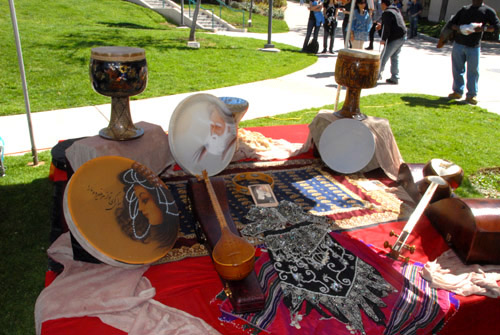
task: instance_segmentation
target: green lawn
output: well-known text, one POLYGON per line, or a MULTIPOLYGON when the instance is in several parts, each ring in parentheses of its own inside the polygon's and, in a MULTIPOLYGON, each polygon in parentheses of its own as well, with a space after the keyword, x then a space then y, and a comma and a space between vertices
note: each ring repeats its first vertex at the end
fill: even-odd
MULTIPOLYGON (((190 29, 180 29, 168 23, 159 14, 129 2, 118 0, 90 0, 86 1, 68 0, 18 0, 15 2, 32 113, 36 112, 108 103, 110 99, 94 92, 91 88, 88 71, 91 49, 96 46, 115 45, 140 47, 145 49, 149 74, 148 85, 144 92, 131 99, 141 99, 211 89, 278 77, 305 68, 316 61, 316 57, 300 53, 298 48, 277 43, 282 52, 270 53, 258 51, 265 45, 264 41, 246 38, 231 38, 198 31, 195 38, 202 44, 200 50, 186 47, 190 29)), ((0 3, 0 14, 4 19, 0 21, 0 49, 2 53, 0 65, 3 71, 0 77, 0 116, 25 113, 25 109, 13 32, 7 0, 0 3)))

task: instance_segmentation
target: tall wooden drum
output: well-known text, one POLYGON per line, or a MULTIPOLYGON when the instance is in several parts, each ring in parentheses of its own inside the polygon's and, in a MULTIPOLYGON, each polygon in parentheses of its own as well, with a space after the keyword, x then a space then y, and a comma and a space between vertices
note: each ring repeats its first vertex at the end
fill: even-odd
POLYGON ((99 133, 101 137, 112 140, 129 140, 137 138, 144 134, 144 130, 135 126, 132 121, 129 104, 129 97, 135 95, 142 93, 146 87, 148 73, 145 52, 142 48, 111 46, 92 48, 89 70, 90 78, 94 90, 98 93, 112 98, 111 103, 111 115, 109 124, 107 128, 102 129, 99 133))
POLYGON ((335 79, 338 84, 347 87, 346 96, 343 107, 340 111, 334 113, 337 117, 344 118, 351 118, 359 120, 365 119, 366 115, 360 112, 359 104, 361 89, 376 87, 380 65, 380 55, 378 52, 350 49, 341 49, 338 53, 335 70, 335 79))

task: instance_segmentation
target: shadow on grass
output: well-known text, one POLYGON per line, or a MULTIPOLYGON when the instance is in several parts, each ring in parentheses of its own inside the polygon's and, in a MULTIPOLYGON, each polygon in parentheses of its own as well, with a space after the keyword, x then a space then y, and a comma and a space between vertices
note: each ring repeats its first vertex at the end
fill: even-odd
POLYGON ((0 323, 2 327, 1 334, 32 334, 34 325, 33 314, 35 300, 44 286, 44 275, 47 269, 48 261, 46 250, 49 245, 49 233, 51 225, 52 191, 52 184, 47 178, 33 180, 25 184, 7 185, 0 186, 0 193, 2 197, 0 204, 0 209, 2 225, 2 233, 0 237, 0 252, 2 256, 0 279, 3 284, 11 289, 2 290, 0 294, 0 307, 5 313, 0 314, 0 323))
POLYGON ((139 25, 127 22, 121 22, 117 23, 113 22, 97 22, 98 24, 103 25, 107 27, 118 28, 138 29, 145 30, 162 30, 160 29, 141 25, 139 25))
POLYGON ((446 97, 440 97, 436 99, 423 97, 407 96, 401 96, 401 100, 411 107, 422 107, 429 108, 438 109, 442 108, 449 109, 453 106, 466 104, 464 102, 453 100, 451 100, 446 97))

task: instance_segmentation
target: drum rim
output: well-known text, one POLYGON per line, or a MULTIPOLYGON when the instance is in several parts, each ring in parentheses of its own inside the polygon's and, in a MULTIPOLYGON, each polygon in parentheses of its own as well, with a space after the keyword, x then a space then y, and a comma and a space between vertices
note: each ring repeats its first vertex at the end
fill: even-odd
POLYGON ((338 56, 343 55, 348 56, 356 58, 355 55, 356 56, 361 56, 357 58, 368 59, 379 60, 380 58, 381 53, 377 51, 368 50, 354 49, 345 49, 345 48, 337 51, 338 56))
MULTIPOLYGON (((360 171, 367 166, 372 159, 375 153, 375 138, 370 128, 361 121, 348 118, 341 118, 343 119, 338 119, 330 123, 322 132, 318 145, 318 150, 323 161, 327 166, 333 170, 344 174, 355 173, 360 171), (348 129, 352 129, 352 127, 360 129, 366 134, 367 153, 364 158, 359 160, 359 166, 355 166, 355 168, 345 169, 342 165, 340 166, 334 163, 339 159, 332 159, 326 156, 327 154, 332 152, 332 146, 346 144, 346 139, 332 143, 327 137, 331 133, 333 128, 334 129, 338 127, 343 130, 348 129)), ((358 133, 355 137, 359 138, 358 133)))
MULTIPOLYGON (((213 95, 206 93, 197 93, 187 97, 180 102, 176 107, 170 118, 168 132, 169 141, 168 141, 170 150, 175 161, 183 170, 193 176, 200 175, 201 171, 197 173, 192 167, 188 166, 179 160, 179 151, 175 142, 176 132, 175 126, 176 122, 186 105, 195 101, 198 103, 198 99, 207 99, 207 102, 212 102, 218 106, 221 110, 227 109, 226 104, 219 98, 213 95)), ((218 167, 211 171, 207 171, 207 173, 210 177, 216 175, 225 169, 229 165, 236 150, 236 145, 232 145, 227 155, 227 159, 220 161, 223 163, 218 167)), ((237 127, 233 113, 231 113, 235 127, 237 127)))
MULTIPOLYGON (((68 228, 80 245, 90 254, 97 259, 104 263, 115 266, 129 268, 133 268, 153 263, 164 257, 173 247, 178 236, 174 240, 171 247, 165 248, 164 252, 160 253, 154 257, 143 261, 133 260, 127 260, 122 257, 112 258, 112 256, 108 255, 96 244, 85 237, 82 232, 80 227, 74 221, 74 213, 72 208, 69 204, 69 194, 73 189, 75 181, 81 173, 83 167, 103 160, 118 159, 129 162, 131 167, 135 161, 129 158, 120 156, 101 156, 92 159, 83 164, 71 177, 68 182, 64 193, 63 202, 63 213, 67 223, 68 228)), ((177 221, 177 230, 178 232, 179 226, 179 221, 177 221)))
POLYGON ((134 47, 118 46, 99 46, 91 49, 91 59, 94 60, 104 61, 127 62, 138 61, 145 60, 145 50, 141 48, 134 47))

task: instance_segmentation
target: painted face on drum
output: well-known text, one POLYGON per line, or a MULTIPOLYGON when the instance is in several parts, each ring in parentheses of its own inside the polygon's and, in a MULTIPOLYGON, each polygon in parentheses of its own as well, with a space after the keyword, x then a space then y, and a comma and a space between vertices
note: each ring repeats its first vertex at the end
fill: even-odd
POLYGON ((210 153, 216 155, 222 155, 228 147, 228 146, 233 140, 236 134, 235 127, 226 123, 223 117, 218 110, 214 110, 210 116, 210 132, 206 139, 206 150, 210 153))
POLYGON ((163 217, 162 213, 160 209, 156 203, 153 197, 149 191, 142 186, 138 185, 134 185, 134 192, 138 200, 138 204, 139 210, 148 220, 150 224, 154 226, 159 225, 163 223, 163 217))

